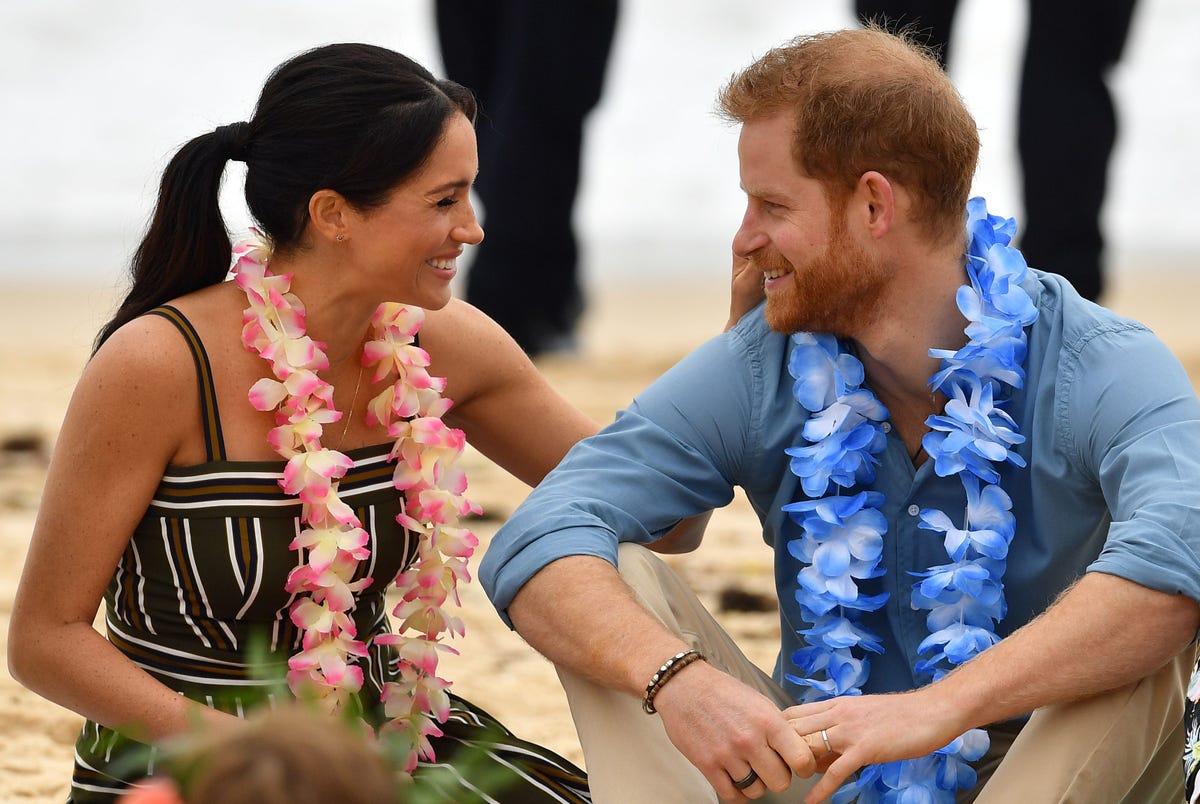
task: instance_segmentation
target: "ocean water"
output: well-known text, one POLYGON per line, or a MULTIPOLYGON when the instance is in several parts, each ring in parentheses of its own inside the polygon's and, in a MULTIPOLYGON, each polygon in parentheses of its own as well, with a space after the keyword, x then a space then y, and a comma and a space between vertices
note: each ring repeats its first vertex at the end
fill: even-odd
MULTIPOLYGON (((81 281, 115 285, 150 213, 159 172, 174 149, 194 135, 249 116, 259 87, 273 65, 302 49, 333 41, 366 41, 399 49, 439 73, 442 69, 428 0, 369 0, 337 5, 311 0, 213 0, 187 4, 139 0, 98 3, 82 0, 7 1, 0 5, 0 188, 0 281, 81 281)), ((729 243, 742 214, 735 153, 736 131, 711 114, 716 90, 732 73, 789 36, 851 25, 850 3, 823 0, 624 0, 604 99, 589 123, 583 187, 577 214, 589 282, 636 281, 637 277, 718 278, 727 272, 729 243)), ((1200 181, 1195 145, 1200 136, 1200 94, 1196 89, 1200 5, 1193 0, 1142 0, 1124 60, 1112 76, 1122 125, 1105 216, 1114 273, 1151 267, 1191 270, 1191 193, 1200 181)), ((1014 127, 1015 89, 1024 33, 1024 3, 1016 0, 962 0, 951 73, 981 127, 984 148, 974 191, 987 196, 994 211, 1020 216, 1019 176, 1015 164, 1014 127)), ((228 172, 222 204, 231 227, 247 226, 237 165, 228 172)), ((552 262, 552 253, 530 257, 552 262)))

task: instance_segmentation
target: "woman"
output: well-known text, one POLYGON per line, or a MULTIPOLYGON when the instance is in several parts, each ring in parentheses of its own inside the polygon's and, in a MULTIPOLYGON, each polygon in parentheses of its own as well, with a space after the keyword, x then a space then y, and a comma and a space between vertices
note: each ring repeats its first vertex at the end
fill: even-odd
MULTIPOLYGON (((477 168, 471 92, 382 47, 345 44, 314 49, 281 65, 265 84, 253 118, 195 138, 181 148, 164 171, 156 212, 133 260, 133 289, 102 331, 62 426, 12 616, 9 655, 11 673, 30 689, 88 718, 77 744, 71 801, 109 801, 154 763, 152 745, 200 725, 217 729, 273 693, 252 654, 263 648, 269 669, 286 660, 290 689, 332 711, 357 713, 401 742, 407 767, 436 758, 486 773, 511 766, 502 800, 586 801, 583 773, 550 751, 517 740, 463 700, 449 698, 436 674, 437 637, 461 629, 449 608, 474 540, 455 520, 472 509, 454 459, 462 448, 461 428, 476 448, 531 485, 596 425, 557 395, 499 326, 449 294, 458 255, 483 237, 468 196, 477 168), (232 251, 217 202, 222 173, 229 159, 246 162, 248 206, 270 244, 238 247, 237 281, 225 281, 232 251), (401 632, 392 637, 383 594, 399 571, 401 632), (103 599, 108 640, 91 627, 103 599)), ((469 778, 446 798, 473 801, 469 778)))

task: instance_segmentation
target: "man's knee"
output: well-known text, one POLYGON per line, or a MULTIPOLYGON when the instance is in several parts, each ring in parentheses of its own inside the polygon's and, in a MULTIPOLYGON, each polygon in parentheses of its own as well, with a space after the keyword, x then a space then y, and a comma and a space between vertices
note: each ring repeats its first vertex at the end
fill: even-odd
POLYGON ((618 572, 624 577, 627 573, 635 575, 640 573, 655 574, 654 562, 661 562, 654 553, 640 544, 628 542, 618 544, 617 559, 618 572))
POLYGON ((618 573, 640 602, 645 607, 670 627, 672 605, 670 599, 671 591, 681 583, 671 583, 673 572, 656 554, 639 544, 631 543, 621 543, 618 548, 618 573))

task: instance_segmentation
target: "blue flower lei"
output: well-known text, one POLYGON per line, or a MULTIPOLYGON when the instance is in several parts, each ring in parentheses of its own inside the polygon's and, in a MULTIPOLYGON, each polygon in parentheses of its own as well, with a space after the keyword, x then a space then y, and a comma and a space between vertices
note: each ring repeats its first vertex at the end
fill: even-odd
MULTIPOLYGON (((1000 640, 994 629, 1006 612, 1003 583, 1008 548, 1016 531, 1011 500, 999 485, 998 466, 1006 462, 1022 468, 1026 463, 1013 449, 1026 440, 1003 407, 1007 392, 1023 385, 1027 341, 1024 329, 1037 319, 1037 310, 1020 284, 1029 269, 1019 251, 1008 245, 1016 231, 1015 221, 988 214, 983 198, 972 198, 967 206, 967 284, 956 293, 957 306, 970 323, 964 330, 970 341, 958 351, 931 349, 929 353, 943 362, 928 384, 949 398, 943 413, 926 419, 931 429, 921 441, 938 476, 959 476, 967 498, 961 525, 940 509, 922 509, 919 527, 942 535, 949 562, 913 575, 912 607, 929 612, 926 621, 930 634, 920 645, 916 671, 935 681, 1000 640)), ((880 509, 885 497, 873 490, 844 495, 840 491, 873 483, 886 440, 882 426, 889 412, 863 383, 864 366, 830 334, 794 334, 788 368, 795 380, 793 395, 811 415, 801 433, 807 445, 786 449, 807 499, 782 506, 801 529, 801 536, 786 543, 789 553, 805 566, 798 572, 796 598, 809 628, 799 631, 807 644, 791 656, 801 675, 787 674, 787 680, 806 687, 804 702, 860 693, 870 673, 869 653, 882 653, 881 639, 861 622, 863 614, 883 607, 888 594, 864 595, 858 583, 886 574, 880 563, 887 522, 880 509)), ((833 802, 953 802, 955 790, 974 787, 977 775, 969 763, 985 754, 989 744, 985 730, 973 729, 926 757, 868 766, 834 794, 833 802)))

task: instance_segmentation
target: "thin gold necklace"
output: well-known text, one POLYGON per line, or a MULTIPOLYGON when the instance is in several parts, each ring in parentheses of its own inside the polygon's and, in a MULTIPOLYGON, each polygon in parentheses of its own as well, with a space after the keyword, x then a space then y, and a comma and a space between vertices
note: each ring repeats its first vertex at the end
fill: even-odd
POLYGON ((351 405, 348 411, 343 414, 345 422, 336 449, 340 451, 346 437, 355 411, 357 400, 361 386, 361 382, 364 370, 364 366, 360 360, 360 366, 356 381, 356 385, 352 397, 351 405))

